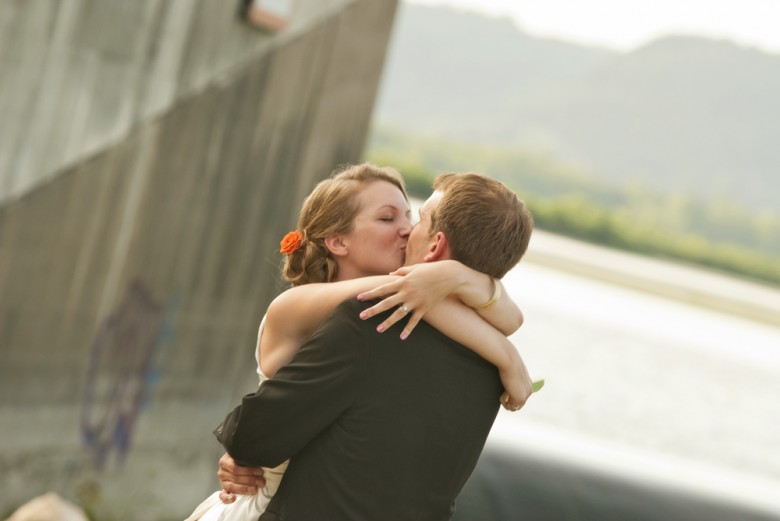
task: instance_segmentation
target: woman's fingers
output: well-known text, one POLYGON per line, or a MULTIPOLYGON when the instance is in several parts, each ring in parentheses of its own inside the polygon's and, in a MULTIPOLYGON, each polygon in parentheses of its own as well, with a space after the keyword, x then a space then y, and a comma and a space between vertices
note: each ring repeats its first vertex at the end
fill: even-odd
POLYGON ((394 282, 387 283, 368 291, 358 294, 357 297, 358 300, 370 300, 394 294, 398 292, 399 280, 394 282))
POLYGON ((442 298, 435 293, 431 296, 430 285, 413 282, 407 275, 415 271, 415 266, 401 267, 390 275, 402 276, 399 280, 385 284, 357 296, 358 300, 369 300, 383 298, 378 303, 360 312, 360 318, 364 320, 396 308, 377 328, 380 333, 386 331, 398 322, 408 316, 408 320, 400 335, 402 339, 407 338, 423 317, 424 313, 436 302, 442 298))
POLYGON ((408 313, 400 307, 394 312, 377 327, 377 332, 381 333, 387 330, 391 327, 397 322, 407 316, 408 313))
POLYGON ((512 411, 513 409, 513 404, 511 404, 511 399, 508 393, 504 392, 501 396, 500 401, 503 407, 507 410, 512 411))
POLYGON ((381 333, 387 330, 397 322, 401 320, 408 315, 409 319, 406 324, 401 333, 400 338, 405 341, 423 317, 424 313, 418 311, 412 312, 408 312, 400 308, 399 308, 377 327, 377 331, 381 333))
MULTIPOLYGON (((360 318, 365 320, 399 305, 396 301, 397 299, 393 297, 388 297, 371 307, 364 310, 360 313, 360 318)), ((396 322, 400 317, 391 322, 390 325, 396 322)))
POLYGON ((401 339, 406 339, 424 316, 425 309, 414 309, 409 306, 403 304, 399 305, 391 303, 391 299, 387 299, 370 308, 361 312, 360 317, 366 319, 377 314, 389 309, 394 305, 398 306, 396 310, 385 319, 382 323, 377 326, 377 331, 381 333, 385 332, 398 322, 408 316, 409 318, 400 336, 401 339))
POLYGON ((505 409, 512 412, 515 412, 521 409, 524 403, 517 403, 513 401, 510 395, 505 391, 500 398, 500 402, 505 409))
POLYGON ((423 313, 415 312, 410 317, 400 336, 401 339, 404 340, 410 335, 413 330, 423 317, 423 313))

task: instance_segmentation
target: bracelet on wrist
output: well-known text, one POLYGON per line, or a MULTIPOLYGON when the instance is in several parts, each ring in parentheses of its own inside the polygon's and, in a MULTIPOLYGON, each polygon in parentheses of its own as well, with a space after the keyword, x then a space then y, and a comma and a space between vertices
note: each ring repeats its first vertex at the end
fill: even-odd
POLYGON ((479 309, 484 310, 489 309, 494 306, 497 301, 500 297, 502 293, 502 286, 500 280, 494 277, 492 277, 494 287, 494 291, 492 297, 486 302, 478 307, 479 309))

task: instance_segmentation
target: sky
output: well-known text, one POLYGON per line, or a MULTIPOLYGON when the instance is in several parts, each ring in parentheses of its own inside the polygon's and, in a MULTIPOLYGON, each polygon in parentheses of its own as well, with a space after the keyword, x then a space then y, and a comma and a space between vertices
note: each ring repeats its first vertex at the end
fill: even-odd
POLYGON ((625 51, 633 49, 659 37, 670 34, 686 34, 730 40, 742 45, 759 48, 763 51, 780 54, 780 0, 404 0, 411 3, 459 6, 491 14, 511 16, 522 30, 538 36, 549 36, 574 42, 602 46, 625 51))

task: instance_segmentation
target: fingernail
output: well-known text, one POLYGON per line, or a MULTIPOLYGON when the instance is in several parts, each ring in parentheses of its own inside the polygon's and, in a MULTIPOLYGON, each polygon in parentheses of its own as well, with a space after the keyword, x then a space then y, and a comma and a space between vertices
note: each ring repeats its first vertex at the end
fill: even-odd
POLYGON ((379 325, 376 330, 380 333, 384 332, 385 329, 383 325, 379 325))
POLYGON ((367 314, 365 311, 363 313, 362 311, 359 315, 361 319, 365 319, 367 314))
POLYGON ((400 336, 401 340, 405 340, 409 335, 409 333, 405 331, 403 331, 400 336))
POLYGON ((364 296, 361 292, 361 294, 358 294, 356 298, 360 301, 364 300, 364 296))

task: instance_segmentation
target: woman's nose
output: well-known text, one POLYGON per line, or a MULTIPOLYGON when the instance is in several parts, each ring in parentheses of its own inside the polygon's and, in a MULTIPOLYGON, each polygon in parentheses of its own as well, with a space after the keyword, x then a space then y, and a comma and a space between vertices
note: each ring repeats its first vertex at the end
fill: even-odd
POLYGON ((413 225, 410 219, 406 218, 403 226, 400 233, 402 237, 408 237, 410 234, 413 227, 413 225))

